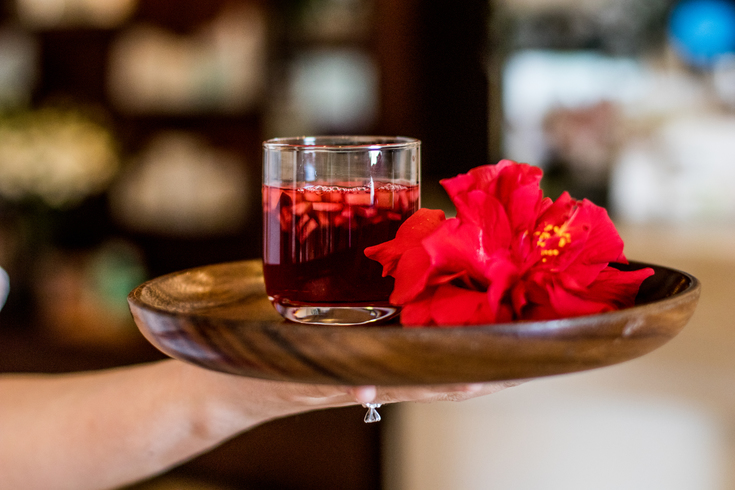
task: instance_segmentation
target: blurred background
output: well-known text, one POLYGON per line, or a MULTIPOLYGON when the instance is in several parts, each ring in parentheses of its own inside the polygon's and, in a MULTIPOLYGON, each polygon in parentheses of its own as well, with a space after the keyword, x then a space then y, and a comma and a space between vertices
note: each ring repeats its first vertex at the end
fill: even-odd
POLYGON ((11 276, 11 293, 0 316, 0 370, 57 372, 108 367, 162 358, 138 333, 124 301, 128 292, 145 279, 189 267, 261 256, 260 142, 276 136, 349 133, 414 135, 423 141, 423 206, 452 210, 437 181, 505 157, 543 167, 545 192, 554 198, 564 190, 608 208, 625 240, 628 258, 684 269, 705 283, 700 307, 686 330, 668 345, 643 359, 595 372, 535 381, 486 399, 465 403, 385 407, 383 424, 363 425, 361 408, 306 415, 268 424, 137 488, 258 489, 660 489, 735 490, 735 478, 726 462, 735 458, 735 335, 730 331, 734 273, 735 173, 735 0, 209 0, 5 0, 0 3, 0 264, 11 276))

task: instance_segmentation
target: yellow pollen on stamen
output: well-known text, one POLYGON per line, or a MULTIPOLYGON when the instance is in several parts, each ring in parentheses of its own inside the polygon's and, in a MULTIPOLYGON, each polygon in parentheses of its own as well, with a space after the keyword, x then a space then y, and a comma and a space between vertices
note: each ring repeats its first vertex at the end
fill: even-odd
POLYGON ((538 238, 537 242, 537 246, 540 247, 545 247, 546 243, 548 239, 552 238, 551 234, 546 231, 542 232, 535 232, 534 235, 538 238))
POLYGON ((549 224, 543 227, 543 231, 538 231, 534 232, 534 236, 537 240, 536 243, 537 247, 544 250, 541 250, 542 262, 546 262, 548 257, 555 257, 560 255, 560 249, 572 242, 570 233, 566 232, 564 225, 558 226, 549 224), (555 248, 546 249, 549 240, 554 238, 558 238, 555 248))

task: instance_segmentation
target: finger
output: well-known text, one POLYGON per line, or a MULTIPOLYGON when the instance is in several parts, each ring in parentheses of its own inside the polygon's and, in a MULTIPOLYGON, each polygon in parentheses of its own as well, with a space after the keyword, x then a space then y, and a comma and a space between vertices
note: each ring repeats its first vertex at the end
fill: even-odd
POLYGON ((361 386, 316 385, 303 384, 292 387, 292 394, 296 395, 301 402, 311 406, 322 405, 337 407, 341 406, 372 403, 376 399, 377 393, 377 388, 371 385, 361 386))
POLYGON ((377 388, 374 386, 359 386, 355 387, 351 387, 348 391, 349 394, 353 396, 356 402, 360 404, 365 404, 374 402, 377 396, 377 388))
POLYGON ((389 403, 410 401, 415 402, 454 401, 461 401, 498 392, 504 389, 521 384, 527 380, 513 380, 497 382, 448 385, 401 387, 380 387, 375 401, 382 403, 389 403))
POLYGON ((271 387, 274 393, 279 393, 281 398, 287 402, 291 402, 309 407, 334 407, 347 405, 356 403, 351 387, 332 385, 327 385, 299 383, 272 382, 271 387))
POLYGON ((424 402, 440 401, 463 401, 488 395, 496 393, 508 388, 522 384, 522 381, 515 381, 506 381, 469 385, 457 387, 453 390, 449 390, 445 392, 437 392, 436 396, 425 399, 424 402))

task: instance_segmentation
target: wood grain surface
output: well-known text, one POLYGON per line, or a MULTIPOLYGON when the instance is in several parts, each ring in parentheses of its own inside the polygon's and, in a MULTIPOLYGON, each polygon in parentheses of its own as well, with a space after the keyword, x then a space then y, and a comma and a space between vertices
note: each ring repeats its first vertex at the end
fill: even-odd
POLYGON ((140 285, 129 294, 128 303, 138 328, 153 345, 169 356, 210 369, 257 378, 327 384, 362 385, 419 385, 478 382, 529 378, 581 371, 615 364, 639 357, 661 346, 679 333, 694 312, 700 293, 699 281, 687 273, 655 265, 632 263, 626 268, 654 267, 655 273, 643 283, 634 307, 607 313, 551 321, 529 322, 450 328, 406 328, 397 323, 369 326, 331 326, 295 324, 282 319, 270 304, 265 292, 260 261, 243 261, 206 266, 162 276, 140 285))

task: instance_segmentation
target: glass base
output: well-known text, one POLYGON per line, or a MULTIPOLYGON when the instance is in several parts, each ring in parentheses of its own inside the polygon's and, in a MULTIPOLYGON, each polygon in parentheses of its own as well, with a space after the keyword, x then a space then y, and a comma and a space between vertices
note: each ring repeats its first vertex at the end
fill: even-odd
POLYGON ((283 317, 291 321, 304 324, 329 325, 363 325, 385 321, 397 315, 399 311, 398 307, 387 305, 357 305, 345 306, 323 305, 297 305, 272 301, 275 308, 283 317))

